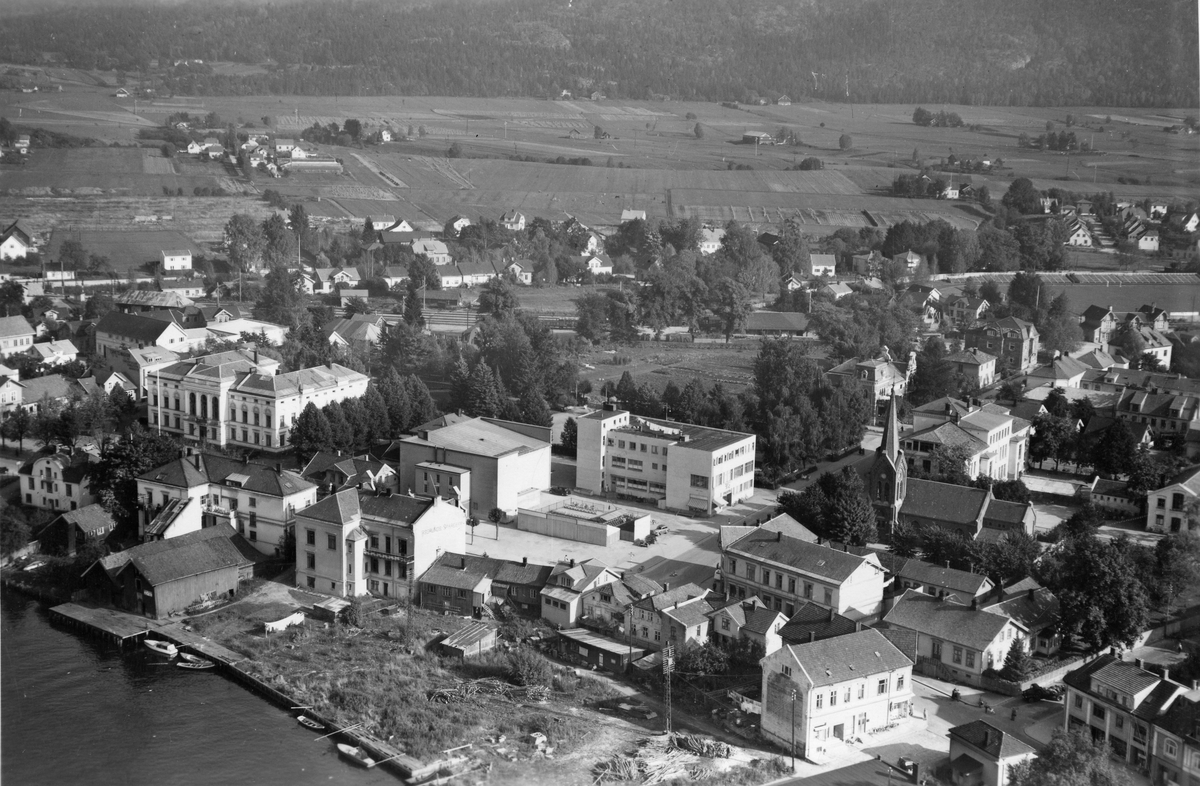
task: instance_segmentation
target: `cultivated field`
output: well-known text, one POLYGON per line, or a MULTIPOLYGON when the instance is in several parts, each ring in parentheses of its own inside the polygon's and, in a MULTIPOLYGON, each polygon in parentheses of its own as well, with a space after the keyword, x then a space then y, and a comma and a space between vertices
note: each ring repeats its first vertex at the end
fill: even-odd
POLYGON ((248 186, 231 178, 225 167, 218 163, 165 159, 157 149, 104 148, 34 149, 22 165, 0 167, 0 191, 15 196, 161 195, 164 187, 175 191, 181 188, 190 195, 195 187, 222 188, 232 193, 248 190, 248 186))
POLYGON ((56 259, 62 243, 71 240, 79 242, 86 251, 108 257, 114 270, 121 272, 140 269, 146 264, 160 261, 160 252, 164 250, 189 250, 196 254, 202 253, 202 249, 183 233, 176 230, 152 230, 133 232, 123 230, 115 231, 84 229, 73 229, 60 227, 54 230, 47 245, 47 259, 56 259))

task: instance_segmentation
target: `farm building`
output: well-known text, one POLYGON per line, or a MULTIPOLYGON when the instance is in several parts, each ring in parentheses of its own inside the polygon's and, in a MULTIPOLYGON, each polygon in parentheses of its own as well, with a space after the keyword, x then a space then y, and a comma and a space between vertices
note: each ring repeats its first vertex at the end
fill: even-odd
POLYGON ((748 132, 743 132, 742 139, 743 144, 754 144, 773 145, 775 142, 774 138, 767 132, 748 132))
POLYGON ((783 312, 761 311, 752 313, 747 316, 744 332, 749 335, 803 337, 808 335, 808 316, 797 312, 783 312))
POLYGON ((159 620, 180 612, 202 600, 233 596, 241 581, 252 577, 255 565, 263 559, 246 541, 228 526, 214 526, 176 538, 143 544, 100 559, 85 571, 84 579, 95 601, 159 620))
POLYGON ((0 236, 0 260, 24 258, 34 245, 32 231, 18 219, 8 226, 0 236))
POLYGON ((626 209, 621 212, 621 223, 634 220, 640 220, 645 221, 647 217, 646 210, 626 209))
POLYGON ((193 304, 192 300, 173 292, 158 292, 145 290, 143 291, 132 291, 118 294, 114 299, 117 309, 126 313, 135 313, 163 309, 180 309, 193 304))

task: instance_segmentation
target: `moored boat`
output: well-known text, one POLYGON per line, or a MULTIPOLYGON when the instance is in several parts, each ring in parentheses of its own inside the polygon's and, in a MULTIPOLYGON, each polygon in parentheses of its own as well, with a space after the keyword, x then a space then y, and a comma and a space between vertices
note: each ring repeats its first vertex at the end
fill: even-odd
POLYGON ((375 761, 362 748, 341 743, 337 743, 337 748, 340 755, 352 763, 365 768, 370 768, 375 765, 375 761))
POLYGON ((159 654, 165 655, 169 657, 175 657, 178 653, 177 646, 165 641, 147 639, 143 642, 147 648, 159 654))
POLYGON ((215 662, 201 659, 190 659, 188 660, 180 660, 175 664, 181 668, 195 670, 203 670, 215 668, 215 662))
POLYGON ((295 719, 302 725, 313 730, 322 731, 326 728, 323 724, 315 720, 304 715, 300 715, 295 719))

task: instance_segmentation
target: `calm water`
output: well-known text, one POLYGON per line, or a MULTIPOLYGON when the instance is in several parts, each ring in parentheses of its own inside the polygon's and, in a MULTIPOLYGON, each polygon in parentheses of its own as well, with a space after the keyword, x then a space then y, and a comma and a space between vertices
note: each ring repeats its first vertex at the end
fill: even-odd
POLYGON ((3 629, 0 646, 0 780, 6 786, 65 786, 69 784, 143 784, 189 786, 232 784, 398 784, 398 778, 382 770, 364 771, 341 762, 330 740, 315 741, 316 733, 302 729, 289 714, 213 672, 191 672, 170 666, 141 646, 122 649, 50 623, 43 604, 6 590, 0 596, 3 629))

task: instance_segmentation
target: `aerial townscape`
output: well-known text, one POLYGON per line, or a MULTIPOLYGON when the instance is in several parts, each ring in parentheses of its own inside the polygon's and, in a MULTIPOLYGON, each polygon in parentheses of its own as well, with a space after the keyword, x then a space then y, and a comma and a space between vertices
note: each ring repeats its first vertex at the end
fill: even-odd
POLYGON ((977 786, 1194 786, 1200 783, 1200 85, 1194 6, 1155 0, 1153 12, 1085 0, 952 11, 932 0, 722 4, 464 0, 182 4, 132 0, 13 0, 0 45, 0 575, 2 608, 0 776, 15 783, 734 784, 977 786))

